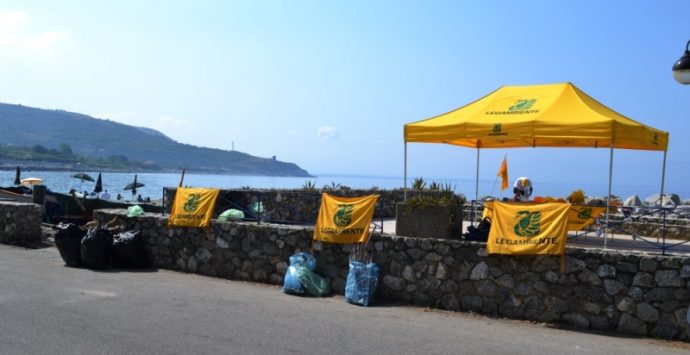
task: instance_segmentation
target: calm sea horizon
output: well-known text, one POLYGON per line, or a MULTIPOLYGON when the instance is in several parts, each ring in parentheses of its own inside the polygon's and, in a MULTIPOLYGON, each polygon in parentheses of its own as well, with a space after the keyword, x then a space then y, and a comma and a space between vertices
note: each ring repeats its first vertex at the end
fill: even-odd
MULTIPOLYGON (((322 174, 315 177, 281 177, 211 174, 185 173, 184 186, 229 189, 246 187, 264 189, 300 189, 308 181, 313 182, 318 189, 326 185, 338 184, 357 189, 368 189, 375 187, 382 189, 403 188, 403 178, 392 176, 388 177, 376 176, 350 176, 331 174, 322 174)), ((93 191, 96 182, 82 181, 70 176, 77 172, 29 170, 21 172, 21 178, 36 177, 41 178, 50 190, 58 192, 67 192, 73 189, 80 191, 93 191)), ((533 196, 567 197, 575 189, 583 189, 587 196, 605 196, 607 189, 606 184, 584 184, 557 182, 542 182, 534 181, 535 189, 533 196)), ((146 186, 137 189, 137 195, 159 200, 162 196, 163 188, 179 186, 180 173, 136 173, 138 181, 146 186)), ((119 192, 126 200, 133 200, 137 196, 123 189, 128 183, 133 182, 135 173, 103 172, 102 177, 103 186, 114 199, 119 192)), ((614 185, 612 189, 613 194, 623 198, 636 194, 643 200, 650 195, 659 193, 659 186, 647 185, 614 185)), ((471 199, 475 197, 475 181, 467 179, 425 178, 427 186, 433 181, 443 184, 449 184, 454 188, 456 193, 462 194, 471 199)), ((500 182, 479 180, 480 196, 510 197, 511 189, 500 192, 500 182)), ((0 186, 12 186, 15 178, 15 171, 0 171, 0 186)), ((666 193, 678 193, 682 199, 690 198, 690 194, 685 191, 669 191, 667 188, 666 193)), ((99 172, 85 172, 96 179, 99 172)), ((409 177, 408 188, 413 178, 409 177)))

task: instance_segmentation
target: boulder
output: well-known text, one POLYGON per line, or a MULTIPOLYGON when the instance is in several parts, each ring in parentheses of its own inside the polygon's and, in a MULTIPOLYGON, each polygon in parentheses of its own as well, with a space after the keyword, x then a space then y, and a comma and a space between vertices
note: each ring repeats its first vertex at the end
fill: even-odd
POLYGON ((638 195, 632 195, 624 200, 623 205, 624 206, 633 207, 637 207, 642 206, 642 202, 639 197, 638 195))
POLYGON ((680 198, 677 194, 665 194, 662 199, 659 193, 648 196, 644 201, 645 205, 656 206, 662 205, 668 207, 681 205, 680 198))

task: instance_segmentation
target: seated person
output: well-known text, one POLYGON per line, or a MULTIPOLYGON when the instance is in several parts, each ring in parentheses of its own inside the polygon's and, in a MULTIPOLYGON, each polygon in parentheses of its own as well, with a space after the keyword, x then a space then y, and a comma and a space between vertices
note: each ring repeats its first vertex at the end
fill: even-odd
POLYGON ((529 201, 529 197, 531 196, 533 190, 531 182, 529 178, 525 177, 520 177, 515 180, 513 192, 514 192, 514 201, 529 201))

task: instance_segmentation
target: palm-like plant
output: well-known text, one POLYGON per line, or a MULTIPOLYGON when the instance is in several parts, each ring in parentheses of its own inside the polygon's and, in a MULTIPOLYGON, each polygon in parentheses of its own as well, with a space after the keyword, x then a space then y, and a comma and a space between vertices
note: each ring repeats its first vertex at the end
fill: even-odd
POLYGON ((426 183, 422 177, 418 177, 413 179, 412 189, 418 190, 422 190, 426 187, 426 183))

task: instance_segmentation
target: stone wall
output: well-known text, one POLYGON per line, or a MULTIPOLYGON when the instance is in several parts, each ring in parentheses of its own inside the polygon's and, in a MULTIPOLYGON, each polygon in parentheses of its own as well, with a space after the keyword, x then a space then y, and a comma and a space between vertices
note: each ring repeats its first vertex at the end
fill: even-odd
MULTIPOLYGON (((237 208, 250 211, 250 206, 254 203, 260 201, 265 209, 261 216, 262 220, 282 223, 311 224, 315 223, 320 203, 321 191, 314 191, 279 189, 231 189, 229 190, 220 190, 214 213, 215 217, 229 208, 237 208)), ((374 218, 396 218, 396 204, 404 200, 404 193, 403 189, 387 190, 374 190, 346 189, 344 190, 324 191, 334 195, 350 197, 375 194, 380 195, 374 218)), ((176 191, 176 188, 165 188, 165 195, 166 204, 165 209, 169 214, 176 191)), ((442 191, 424 191, 408 190, 408 198, 419 195, 440 196, 442 191)))
POLYGON ((25 246, 41 242, 42 232, 41 226, 42 220, 42 207, 36 204, 4 201, 0 201, 0 243, 25 246))
MULTIPOLYGON (((646 255, 568 248, 561 273, 561 258, 550 256, 523 256, 487 255, 484 243, 451 240, 407 238, 375 233, 368 244, 374 260, 381 265, 381 280, 377 299, 459 311, 471 311, 493 316, 566 324, 576 328, 610 330, 622 333, 689 341, 687 311, 690 304, 690 258, 646 255)), ((214 221, 209 229, 167 228, 167 217, 148 213, 141 217, 128 219, 122 210, 100 210, 93 213, 100 221, 107 221, 117 214, 128 228, 142 230, 152 262, 157 267, 230 279, 254 281, 280 285, 287 269, 289 255, 311 248, 312 227, 214 221)), ((317 273, 327 278, 334 293, 343 294, 348 268, 349 245, 317 244, 312 244, 318 266, 317 273)))

